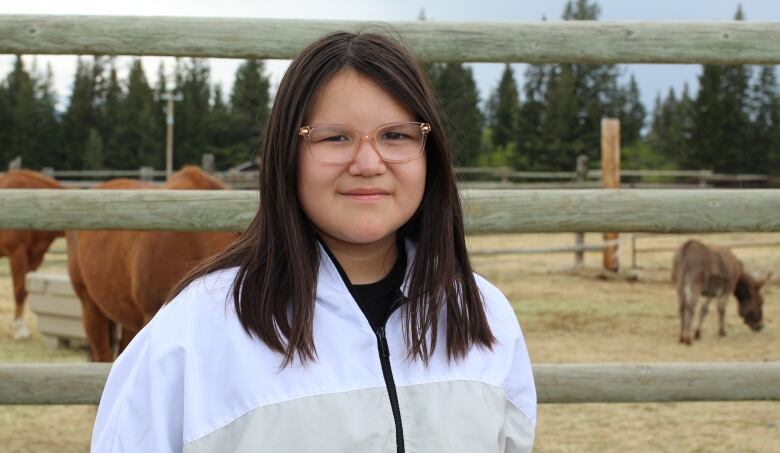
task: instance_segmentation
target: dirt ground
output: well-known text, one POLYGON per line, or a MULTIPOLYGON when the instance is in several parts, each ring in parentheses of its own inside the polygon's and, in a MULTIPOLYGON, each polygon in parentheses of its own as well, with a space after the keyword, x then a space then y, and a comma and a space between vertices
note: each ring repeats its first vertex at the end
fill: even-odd
MULTIPOLYGON (((621 247, 622 278, 600 279, 601 253, 586 253, 585 270, 573 271, 574 254, 473 256, 475 269, 499 287, 515 306, 533 363, 642 362, 780 361, 780 286, 771 281, 765 291, 765 329, 758 334, 750 331, 737 316, 736 302, 731 301, 726 316, 726 338, 717 337, 716 310, 711 310, 703 329, 703 338, 691 347, 678 345, 677 301, 669 279, 672 252, 638 253, 639 269, 631 270, 631 241, 624 240, 621 247)), ((536 452, 599 451, 780 452, 780 402, 752 402, 722 403, 704 403, 540 405, 538 414, 536 452)), ((91 406, 34 406, 30 407, 0 407, 0 452, 87 452, 95 408, 91 406)), ((28 311, 27 318, 34 337, 20 344, 11 339, 12 300, 8 261, 0 258, 0 362, 57 362, 86 360, 84 350, 49 350, 35 329, 35 316, 28 311)), ((574 244, 574 234, 536 235, 500 235, 469 237, 471 251, 492 248, 554 247, 574 244)), ((749 269, 761 273, 772 271, 780 279, 780 247, 737 248, 735 252, 749 269)), ((724 234, 698 236, 704 241, 714 243, 762 241, 780 241, 780 234, 724 234)), ((676 246, 690 236, 647 236, 637 239, 638 248, 676 246)), ((46 271, 65 271, 65 255, 49 254, 43 266, 46 271)), ((586 243, 600 243, 600 235, 588 234, 586 243)), ((64 243, 56 242, 54 250, 64 251, 64 243)))

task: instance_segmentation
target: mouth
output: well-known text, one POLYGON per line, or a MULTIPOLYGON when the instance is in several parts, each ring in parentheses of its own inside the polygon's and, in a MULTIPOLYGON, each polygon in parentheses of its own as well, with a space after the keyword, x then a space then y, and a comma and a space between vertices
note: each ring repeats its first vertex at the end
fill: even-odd
POLYGON ((369 188, 365 189, 357 189, 341 193, 345 196, 354 201, 363 202, 369 202, 378 201, 383 199, 388 196, 390 196, 388 192, 382 189, 374 188, 369 188))

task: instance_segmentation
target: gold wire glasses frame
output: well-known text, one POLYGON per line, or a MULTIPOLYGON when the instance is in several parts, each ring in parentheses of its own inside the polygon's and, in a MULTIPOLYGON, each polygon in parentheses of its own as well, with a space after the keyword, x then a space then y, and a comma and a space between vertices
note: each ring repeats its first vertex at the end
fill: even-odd
POLYGON ((395 163, 406 162, 416 159, 421 155, 424 148, 427 135, 431 130, 431 126, 427 123, 417 122, 400 122, 385 125, 376 130, 373 134, 366 134, 351 127, 341 124, 327 124, 303 126, 299 130, 299 135, 304 137, 308 149, 313 158, 321 163, 334 164, 342 164, 350 162, 354 159, 363 140, 368 140, 384 162, 395 163))

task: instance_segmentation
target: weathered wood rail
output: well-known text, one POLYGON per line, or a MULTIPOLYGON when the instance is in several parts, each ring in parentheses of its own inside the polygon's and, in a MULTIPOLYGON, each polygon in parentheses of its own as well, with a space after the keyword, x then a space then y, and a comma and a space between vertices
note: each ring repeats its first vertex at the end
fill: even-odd
MULTIPOLYGON (((401 35, 405 43, 420 61, 567 63, 655 63, 780 64, 780 24, 772 22, 604 22, 596 21, 534 22, 414 22, 385 22, 401 35)), ((233 58, 290 59, 307 44, 326 33, 336 30, 358 30, 366 25, 362 21, 232 18, 26 15, 0 15, 0 53, 17 54, 84 54, 177 56, 233 58)))
MULTIPOLYGON (((552 232, 590 232, 609 231, 632 232, 719 232, 742 231, 765 232, 780 231, 780 189, 729 190, 695 189, 681 191, 671 190, 509 190, 462 190, 466 228, 469 233, 552 232)), ((87 190, 33 190, 7 189, 0 191, 0 228, 55 230, 131 229, 197 231, 215 230, 240 231, 247 226, 256 212, 259 195, 254 191, 87 190)))
MULTIPOLYGON (((572 403, 605 402, 616 403, 709 401, 780 400, 780 363, 663 363, 641 364, 537 364, 533 366, 539 403, 572 403)), ((0 405, 97 404, 110 368, 108 364, 37 364, 0 364, 0 405)))

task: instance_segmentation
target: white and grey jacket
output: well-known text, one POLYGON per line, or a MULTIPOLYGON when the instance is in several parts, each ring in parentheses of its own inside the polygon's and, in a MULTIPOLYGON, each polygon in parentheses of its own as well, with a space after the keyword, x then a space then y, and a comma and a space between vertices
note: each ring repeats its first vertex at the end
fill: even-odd
MULTIPOLYGON (((445 314, 441 313, 439 341, 427 368, 418 361, 408 360, 402 332, 402 308, 392 313, 383 331, 373 331, 326 252, 321 250, 313 329, 317 360, 302 367, 299 363, 280 369, 281 356, 243 330, 234 311, 230 290, 236 269, 221 271, 198 279, 169 303, 137 335, 113 365, 100 402, 92 438, 92 452, 408 452, 523 452, 532 450, 536 417, 536 393, 526 346, 513 309, 500 291, 480 276, 475 276, 497 344, 490 350, 474 346, 465 359, 448 361, 446 353, 445 314)), ((406 249, 410 264, 414 256, 414 244, 407 240, 406 249)))

